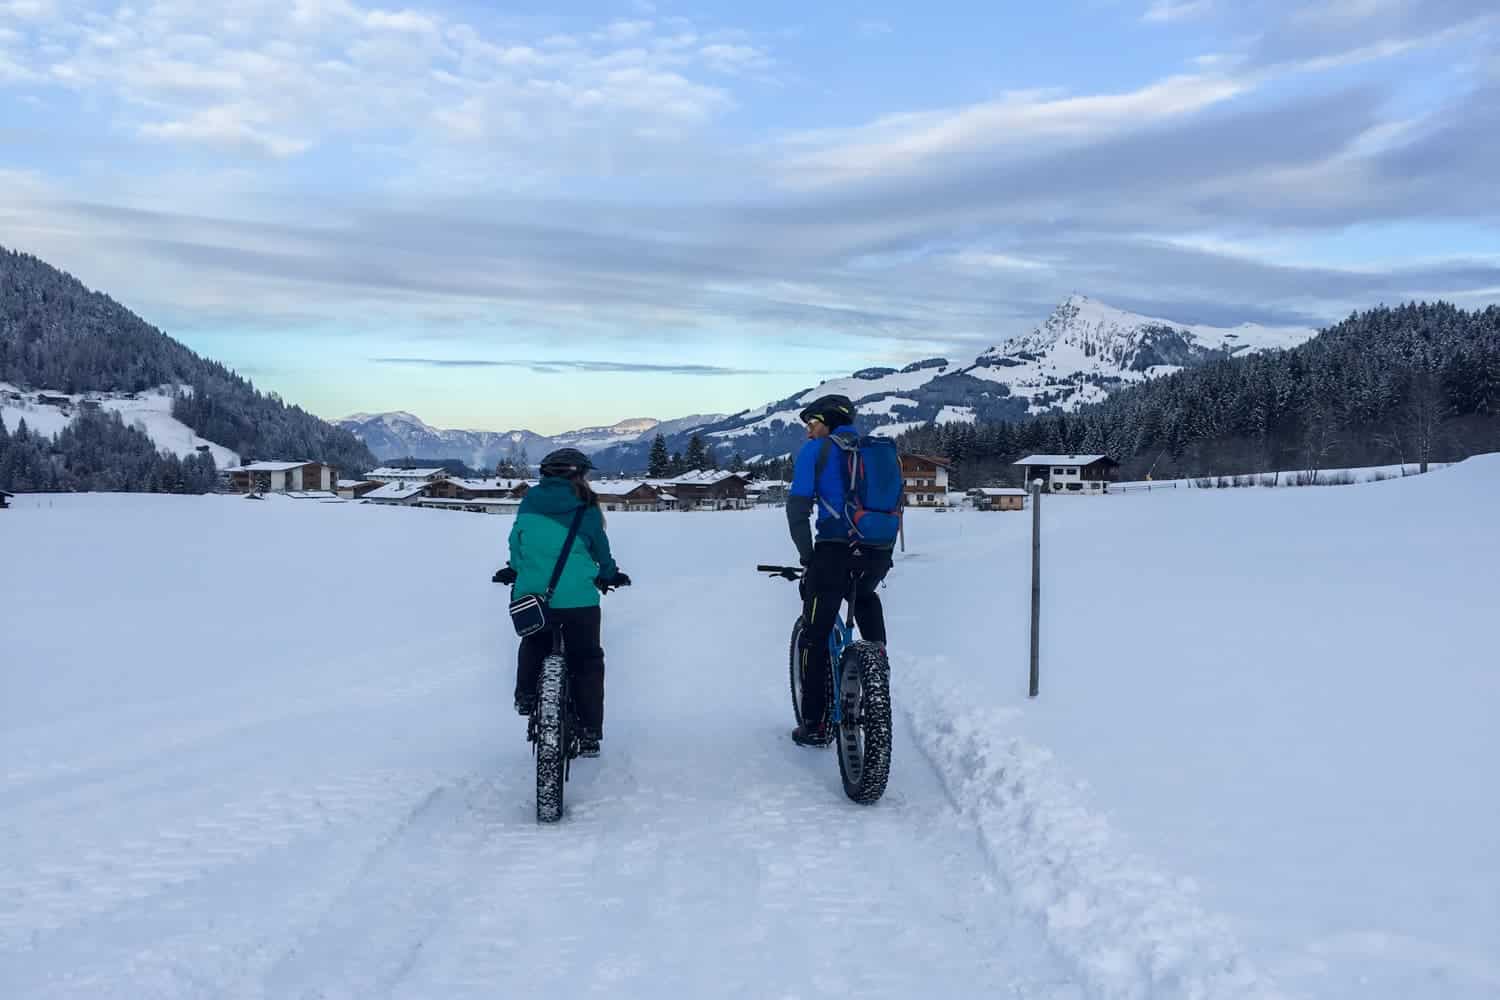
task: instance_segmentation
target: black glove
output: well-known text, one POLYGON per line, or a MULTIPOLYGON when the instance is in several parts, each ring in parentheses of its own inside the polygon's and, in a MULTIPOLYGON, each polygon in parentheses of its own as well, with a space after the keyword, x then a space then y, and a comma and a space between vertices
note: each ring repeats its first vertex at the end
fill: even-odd
POLYGON ((629 576, 617 570, 613 576, 609 578, 601 576, 595 579, 594 583, 601 593, 607 593, 612 589, 629 586, 632 582, 629 576))
POLYGON ((512 585, 516 582, 518 574, 516 570, 508 565, 495 573, 492 578, 492 582, 507 585, 512 585))
POLYGON ((789 581, 796 581, 802 579, 805 573, 795 568, 783 567, 777 575, 789 581))

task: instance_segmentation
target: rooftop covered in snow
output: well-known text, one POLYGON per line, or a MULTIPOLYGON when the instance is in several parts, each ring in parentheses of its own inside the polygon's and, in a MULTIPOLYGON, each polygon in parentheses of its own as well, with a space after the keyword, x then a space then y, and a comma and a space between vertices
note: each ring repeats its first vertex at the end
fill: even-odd
POLYGON ((1088 466, 1102 461, 1117 464, 1114 460, 1105 455, 1097 454, 1090 455, 1086 454, 1068 455, 1064 454, 1039 454, 1025 457, 1012 464, 1019 466, 1088 466))

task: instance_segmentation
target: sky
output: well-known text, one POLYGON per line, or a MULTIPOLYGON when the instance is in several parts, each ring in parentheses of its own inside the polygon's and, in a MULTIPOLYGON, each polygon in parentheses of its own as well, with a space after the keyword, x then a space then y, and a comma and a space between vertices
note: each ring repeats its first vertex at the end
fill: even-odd
POLYGON ((632 417, 739 411, 861 367, 942 355, 963 360, 1035 326, 1070 293, 1181 322, 1323 325, 1382 302, 1442 298, 1470 308, 1500 300, 1500 7, 1492 0, 1130 0, 795 3, 566 2, 496 5, 465 0, 385 6, 353 0, 136 0, 128 3, 0 0, 0 245, 35 254, 117 299, 189 346, 325 417, 405 409, 437 426, 551 432, 632 417))

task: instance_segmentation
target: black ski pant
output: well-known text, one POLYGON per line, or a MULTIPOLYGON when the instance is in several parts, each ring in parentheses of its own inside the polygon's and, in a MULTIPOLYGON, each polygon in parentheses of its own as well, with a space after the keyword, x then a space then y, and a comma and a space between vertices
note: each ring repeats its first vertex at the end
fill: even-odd
MULTIPOLYGON (((548 608, 547 617, 562 632, 571 694, 580 725, 602 736, 604 700, 604 654, 600 640, 602 616, 600 606, 561 609, 548 608)), ((551 653, 553 640, 551 629, 523 637, 519 646, 516 686, 517 700, 527 701, 535 699, 543 661, 551 653)))
POLYGON ((882 603, 876 589, 893 566, 890 551, 861 549, 837 542, 818 542, 805 573, 802 586, 804 627, 801 638, 802 718, 813 723, 827 716, 830 671, 828 639, 842 610, 844 600, 853 590, 855 619, 861 639, 882 643, 887 641, 882 603))

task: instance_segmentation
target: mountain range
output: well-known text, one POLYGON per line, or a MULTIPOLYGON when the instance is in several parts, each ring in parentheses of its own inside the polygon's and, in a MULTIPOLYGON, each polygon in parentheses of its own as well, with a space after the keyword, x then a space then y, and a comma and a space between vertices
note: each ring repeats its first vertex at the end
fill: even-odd
POLYGON ((1070 412, 1087 403, 1098 402, 1120 387, 1221 358, 1299 345, 1316 335, 1311 328, 1281 328, 1249 324, 1228 328, 1183 323, 1119 310, 1079 294, 1064 301, 1035 330, 990 348, 965 365, 937 356, 901 367, 868 367, 759 407, 730 415, 697 415, 664 422, 646 419, 548 437, 527 432, 438 431, 407 413, 357 415, 340 422, 383 458, 424 455, 460 458, 483 467, 524 447, 533 461, 550 448, 570 445, 590 453, 606 471, 638 471, 645 467, 651 441, 661 433, 672 451, 684 451, 692 433, 700 434, 723 462, 737 455, 751 462, 778 458, 794 450, 803 433, 796 414, 811 400, 826 393, 846 394, 856 403, 863 429, 892 436, 914 428, 957 422, 1012 420, 1053 411, 1070 412))
POLYGON ((505 458, 535 461, 556 448, 574 447, 592 455, 613 447, 653 438, 656 433, 672 436, 725 419, 723 414, 701 414, 665 421, 649 418, 631 418, 609 426, 589 427, 550 436, 523 429, 503 431, 455 430, 434 428, 410 412, 398 411, 379 414, 357 413, 336 422, 338 426, 354 433, 383 461, 410 457, 459 459, 473 468, 489 469, 505 458))

